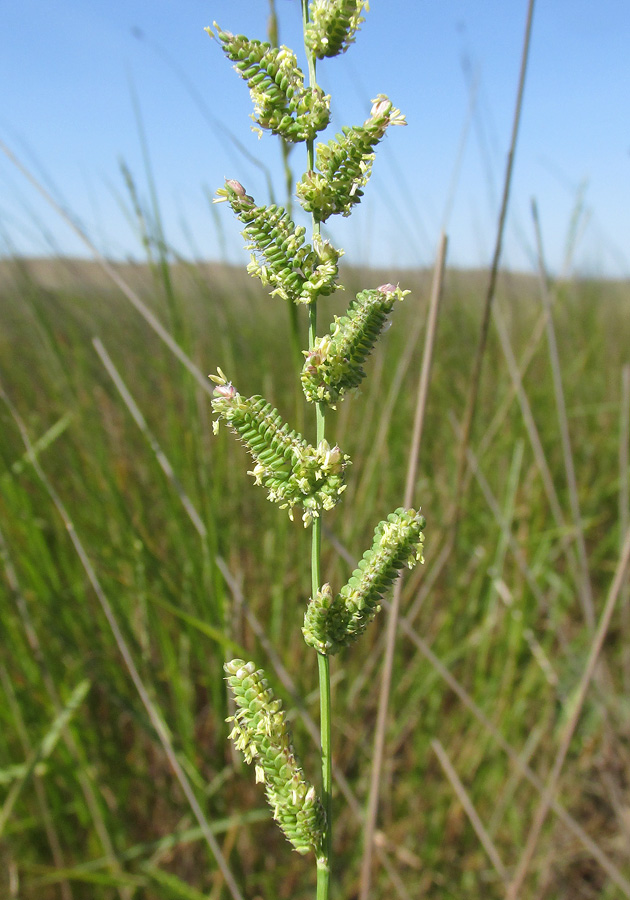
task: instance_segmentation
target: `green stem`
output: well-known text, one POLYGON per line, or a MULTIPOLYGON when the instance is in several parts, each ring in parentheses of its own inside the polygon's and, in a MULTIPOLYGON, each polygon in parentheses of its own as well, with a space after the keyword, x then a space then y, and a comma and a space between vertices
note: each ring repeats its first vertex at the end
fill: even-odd
POLYGON ((331 702, 329 657, 318 653, 318 662, 320 693, 320 722, 323 802, 326 815, 326 830, 324 848, 324 859, 318 860, 317 877, 317 900, 328 900, 329 893, 330 869, 332 854, 332 792, 331 725, 331 702))
MULTIPOLYGON (((317 875, 317 900, 329 900, 330 867, 332 855, 332 768, 331 745, 331 701, 329 657, 318 653, 318 665, 320 700, 320 739, 322 778, 322 797, 326 818, 326 828, 323 859, 318 860, 317 875)), ((321 569, 320 560, 322 523, 321 516, 314 519, 312 527, 312 550, 311 561, 312 583, 312 597, 321 588, 321 569)), ((317 443, 325 438, 325 419, 324 406, 318 403, 316 407, 317 423, 317 443)), ((309 308, 309 347, 313 345, 316 329, 316 307, 313 303, 309 308)))
MULTIPOLYGON (((326 818, 326 829, 324 845, 324 857, 318 861, 317 872, 317 900, 329 900, 330 867, 332 855, 332 768, 331 745, 331 701, 329 657, 318 653, 318 663, 320 702, 320 737, 322 780, 322 797, 326 818)), ((322 521, 320 516, 313 520, 312 531, 311 571, 312 575, 312 597, 318 592, 321 586, 321 545, 322 521)), ((316 404, 317 443, 325 439, 325 408, 323 404, 316 404)), ((309 347, 313 346, 316 334, 317 311, 315 302, 309 306, 309 347)))
MULTIPOLYGON (((317 900, 329 900, 330 872, 332 853, 332 769, 331 746, 331 699, 329 658, 318 653, 318 663, 320 702, 320 735, 322 778, 322 797, 326 818, 326 831, 323 850, 324 854, 317 864, 317 900)), ((321 540, 321 516, 313 520, 312 531, 312 545, 311 564, 313 597, 321 588, 321 567, 320 562, 321 540)), ((325 437, 325 408, 323 404, 316 404, 316 431, 318 445, 325 437)), ((309 305, 309 348, 313 347, 316 336, 317 313, 316 302, 309 305)), ((316 86, 316 59, 305 44, 310 86, 316 86)), ((307 170, 315 170, 315 156, 314 141, 307 141, 307 170)), ((301 0, 304 31, 309 19, 308 0, 301 0)), ((312 218, 312 237, 320 235, 320 223, 312 218)))

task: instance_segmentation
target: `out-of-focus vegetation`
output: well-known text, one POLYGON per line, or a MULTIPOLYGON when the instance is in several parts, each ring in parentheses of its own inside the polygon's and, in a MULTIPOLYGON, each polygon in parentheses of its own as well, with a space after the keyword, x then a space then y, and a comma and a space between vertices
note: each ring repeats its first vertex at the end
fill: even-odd
MULTIPOLYGON (((427 517, 425 561, 408 579, 402 596, 408 631, 401 631, 395 667, 379 834, 381 859, 373 897, 502 898, 505 888, 437 757, 435 740, 445 751, 507 870, 516 865, 541 796, 422 648, 428 645, 460 687, 543 782, 550 770, 593 639, 582 609, 590 593, 597 620, 619 561, 624 498, 622 376, 630 345, 629 284, 575 280, 551 288, 588 570, 586 585, 572 510, 537 279, 503 273, 496 306, 517 362, 527 359, 519 403, 497 327, 491 333, 472 445, 471 480, 463 501, 457 543, 447 565, 435 576, 453 496, 457 439, 476 344, 486 274, 450 270, 445 282, 415 498, 427 517), (525 419, 529 409, 541 443, 537 458, 525 419), (544 457, 553 491, 540 472, 544 457)), ((246 897, 311 897, 300 861, 270 821, 261 791, 241 776, 226 740, 228 711, 222 664, 240 646, 275 678, 276 691, 294 705, 280 679, 280 661, 317 718, 315 661, 303 651, 300 630, 309 593, 308 532, 279 516, 245 473, 245 451, 222 433, 213 437, 209 397, 93 263, 13 260, 0 264, 0 371, 2 388, 24 422, 40 464, 64 504, 108 599, 149 696, 160 710, 180 761, 246 897), (92 343, 98 337, 145 418, 153 443, 135 422, 92 343), (169 460, 178 484, 165 476, 155 443, 169 460), (270 659, 252 616, 280 655, 270 659), (183 496, 200 517, 192 520, 183 496)), ((0 729, 1 897, 78 900, 228 897, 225 886, 173 774, 63 521, 30 461, 10 406, 0 402, 0 622, 2 627, 0 729), (60 725, 59 715, 85 678, 90 691, 60 725)), ((429 288, 429 273, 345 272, 347 291, 397 280, 411 291, 371 362, 369 386, 332 414, 335 439, 353 459, 347 494, 354 515, 330 514, 324 578, 341 585, 379 520, 402 501, 429 288)), ((237 269, 177 263, 168 270, 128 265, 118 267, 204 374, 222 368, 244 394, 262 391, 288 421, 299 426, 287 311, 237 269)), ((558 800, 629 880, 630 734, 628 711, 630 617, 627 592, 622 593, 565 767, 558 800)), ((360 645, 334 661, 335 762, 361 810, 365 801, 379 680, 382 618, 360 645)), ((524 897, 573 899, 630 897, 552 810, 540 840, 524 897)), ((336 897, 354 897, 361 856, 361 825, 346 795, 336 791, 336 897)), ((316 771, 316 753, 299 714, 292 726, 306 769, 316 771)), ((322 303, 321 325, 346 308, 343 297, 322 303)))

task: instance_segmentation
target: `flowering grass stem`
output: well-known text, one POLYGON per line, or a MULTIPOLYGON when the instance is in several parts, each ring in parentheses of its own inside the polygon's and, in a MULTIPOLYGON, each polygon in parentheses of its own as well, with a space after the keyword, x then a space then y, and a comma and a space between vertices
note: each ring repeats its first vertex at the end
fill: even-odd
MULTIPOLYGON (((325 814, 324 858, 318 860, 317 873, 317 900, 328 900, 329 895, 332 854, 332 754, 330 664, 329 657, 318 653, 318 668, 320 703, 320 733, 322 800, 325 814)), ((321 586, 321 517, 313 522, 311 565, 312 596, 316 596, 321 586)), ((308 335, 310 352, 315 345, 317 330, 317 305, 315 301, 309 305, 308 335)), ((315 403, 316 423, 316 440, 317 444, 325 440, 325 404, 315 403)), ((316 62, 314 54, 305 42, 310 87, 316 87, 316 62)), ((306 141, 307 171, 313 171, 315 164, 315 149, 314 140, 306 141)), ((313 245, 320 236, 321 224, 312 213, 311 218, 313 245)), ((303 27, 305 36, 309 19, 308 0, 302 0, 303 27)))
POLYGON ((346 52, 362 19, 365 0, 301 0, 308 83, 293 51, 215 27, 221 47, 251 91, 257 132, 270 131, 283 140, 305 144, 306 170, 295 189, 302 209, 311 215, 311 243, 306 243, 304 226, 296 225, 288 209, 258 204, 239 181, 229 178, 217 193, 219 201, 226 201, 239 219, 252 256, 247 272, 272 288, 271 294, 291 304, 305 304, 308 309, 308 351, 300 378, 305 399, 314 405, 316 440, 313 446, 260 395, 243 397, 220 369, 210 378, 215 382, 213 410, 221 419, 247 447, 256 464, 249 474, 268 491, 268 498, 290 512, 301 508, 304 527, 311 527, 311 598, 304 617, 303 638, 317 652, 320 702, 321 794, 305 777, 294 752, 281 700, 275 698, 263 671, 253 662, 235 658, 224 666, 237 708, 230 737, 249 763, 253 763, 279 826, 298 853, 314 852, 317 860, 317 900, 329 900, 332 863, 332 780, 330 655, 342 651, 358 638, 379 611, 381 599, 402 568, 421 561, 424 519, 416 510, 399 508, 376 526, 372 547, 364 553, 347 584, 335 595, 330 584, 322 584, 321 561, 322 515, 338 503, 345 490, 345 471, 351 459, 326 440, 326 412, 366 377, 363 366, 394 306, 407 292, 390 283, 359 293, 344 316, 334 318, 329 334, 317 336, 317 301, 339 289, 337 260, 343 253, 321 238, 321 224, 334 214, 347 216, 359 201, 372 169, 375 148, 391 125, 405 125, 404 117, 383 94, 373 100, 369 117, 362 126, 347 127, 331 141, 315 145, 315 135, 324 130, 330 121, 330 99, 316 82, 316 60, 346 52))

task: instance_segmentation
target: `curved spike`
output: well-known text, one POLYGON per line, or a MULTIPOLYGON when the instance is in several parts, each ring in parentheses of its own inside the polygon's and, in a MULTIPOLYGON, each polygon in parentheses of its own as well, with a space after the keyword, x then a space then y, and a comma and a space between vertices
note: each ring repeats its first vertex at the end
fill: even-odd
POLYGON ((243 35, 234 35, 220 29, 215 21, 214 25, 225 55, 235 63, 235 68, 248 85, 254 106, 254 119, 261 128, 269 130, 291 142, 301 142, 313 139, 317 133, 327 127, 330 119, 330 98, 318 87, 305 87, 303 74, 292 51, 286 47, 272 47, 269 43, 249 39, 243 35))
POLYGON ((257 781, 264 782, 267 797, 276 820, 295 849, 302 854, 312 851, 321 856, 325 821, 324 811, 313 786, 307 781, 296 759, 281 701, 275 698, 263 671, 250 662, 235 658, 223 666, 237 706, 237 714, 226 721, 235 723, 230 736, 249 764, 256 763, 257 781))
POLYGON ((346 315, 336 319, 330 326, 330 333, 315 341, 312 349, 305 353, 306 358, 301 375, 302 386, 307 400, 311 402, 323 402, 332 406, 349 390, 358 386, 365 375, 362 366, 372 349, 387 320, 396 300, 401 300, 410 292, 401 290, 396 286, 387 283, 375 290, 367 290, 359 293, 351 304, 346 315))
POLYGON ((343 129, 343 133, 326 143, 318 143, 316 154, 316 171, 308 171, 297 184, 296 193, 304 211, 311 212, 317 221, 324 222, 333 214, 350 215, 352 209, 360 200, 363 194, 362 189, 369 179, 374 158, 374 149, 385 134, 388 126, 406 124, 404 117, 384 95, 379 95, 373 102, 370 116, 363 125, 343 129))
POLYGON ((281 504, 282 508, 288 508, 290 517, 294 507, 302 507, 304 511, 302 518, 306 528, 323 510, 330 509, 336 505, 345 489, 345 470, 350 463, 349 457, 336 446, 331 448, 325 440, 316 447, 309 445, 300 434, 290 429, 266 400, 258 395, 244 399, 226 379, 217 385, 212 403, 214 410, 247 446, 256 464, 251 472, 257 484, 264 486, 268 491, 268 499, 281 504))
POLYGON ((312 0, 309 12, 309 21, 305 30, 305 43, 318 59, 336 56, 346 51, 355 38, 356 32, 363 21, 362 10, 369 10, 368 0, 312 0))
POLYGON ((257 206, 239 182, 227 179, 224 187, 217 191, 218 199, 227 201, 244 226, 242 234, 248 241, 246 249, 253 251, 251 260, 247 267, 248 272, 273 288, 272 294, 296 303, 311 303, 319 296, 327 296, 337 289, 338 261, 342 253, 323 240, 316 247, 305 242, 305 228, 297 227, 284 209, 276 206, 257 206))
POLYGON ((303 632, 306 643, 325 655, 335 654, 359 637, 380 610, 380 600, 404 566, 411 568, 422 559, 424 517, 412 509, 399 508, 376 526, 372 548, 365 552, 349 580, 334 599, 330 585, 324 585, 310 601, 305 616, 303 632))

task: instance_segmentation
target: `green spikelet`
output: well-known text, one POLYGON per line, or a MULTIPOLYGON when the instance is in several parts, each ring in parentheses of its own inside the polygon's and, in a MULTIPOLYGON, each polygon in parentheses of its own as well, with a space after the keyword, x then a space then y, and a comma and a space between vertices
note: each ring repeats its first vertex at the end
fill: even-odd
MULTIPOLYGON (((292 51, 284 46, 277 48, 268 43, 249 39, 243 35, 236 36, 220 29, 215 21, 215 27, 225 55, 235 63, 235 68, 248 85, 254 107, 253 119, 264 129, 269 130, 291 142, 300 142, 313 139, 317 133, 327 127, 330 119, 330 98, 318 87, 304 87, 304 76, 292 51)), ((213 37, 211 29, 206 30, 213 37)))
POLYGON ((399 508, 376 527, 372 548, 363 555, 348 582, 335 598, 329 585, 325 584, 310 602, 307 608, 303 630, 306 643, 323 655, 334 654, 358 638, 379 611, 381 599, 404 565, 411 568, 422 559, 424 517, 412 509, 399 508))
POLYGON ((369 11, 369 5, 367 0, 311 0, 309 12, 309 21, 305 30, 305 43, 318 59, 335 56, 346 51, 355 38, 356 31, 364 20, 361 14, 363 10, 369 11))
POLYGON ((256 781, 264 783, 267 798, 276 819, 288 840, 299 853, 304 854, 312 850, 321 858, 325 818, 324 812, 314 787, 305 780, 303 772, 297 763, 281 701, 275 698, 262 670, 256 670, 255 663, 234 659, 224 665, 228 683, 233 693, 237 708, 236 714, 228 719, 234 726, 230 736, 248 764, 255 763, 256 781))
POLYGON ((302 206, 307 212, 311 212, 317 221, 324 222, 333 214, 350 215, 353 206, 360 202, 363 193, 362 189, 369 179, 374 158, 374 148, 382 139, 389 125, 406 125, 405 118, 383 94, 373 101, 370 117, 362 126, 344 127, 334 140, 317 144, 316 159, 317 172, 308 171, 297 185, 296 192, 302 206))
POLYGON ((304 241, 305 227, 296 226, 284 209, 275 205, 267 206, 256 206, 255 201, 238 181, 230 179, 217 192, 219 202, 226 200, 245 227, 242 234, 248 241, 246 247, 253 252, 247 270, 254 277, 258 277, 264 285, 273 287, 272 294, 295 303, 311 303, 320 296, 327 296, 340 287, 336 281, 338 274, 338 261, 343 252, 335 250, 329 242, 320 239, 314 247, 304 241))
POLYGON ((345 316, 336 318, 330 326, 330 333, 321 338, 316 339, 311 350, 305 351, 306 361, 301 374, 302 386, 308 402, 323 402, 332 406, 350 389, 358 386, 365 375, 362 365, 371 351, 386 322, 396 300, 402 300, 408 293, 391 284, 385 284, 374 290, 361 291, 351 304, 345 316))
POLYGON ((302 517, 305 528, 324 510, 334 508, 345 489, 344 472, 351 461, 337 446, 331 448, 326 441, 321 441, 316 448, 309 444, 296 432, 289 429, 275 409, 260 396, 243 398, 219 369, 218 376, 209 376, 217 384, 212 402, 214 410, 246 444, 256 464, 250 473, 257 483, 268 489, 268 499, 289 509, 289 517, 293 519, 293 508, 297 506, 304 510, 302 517))

